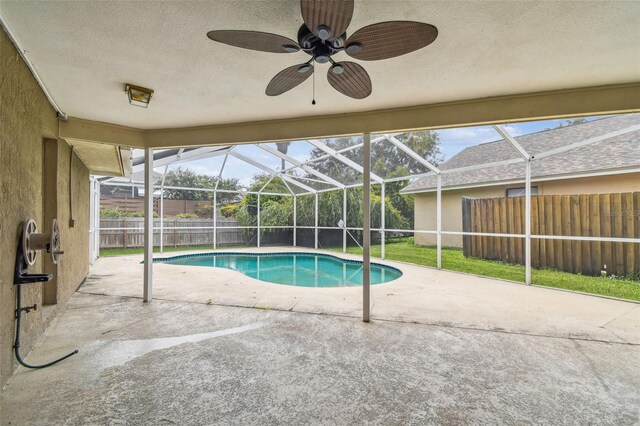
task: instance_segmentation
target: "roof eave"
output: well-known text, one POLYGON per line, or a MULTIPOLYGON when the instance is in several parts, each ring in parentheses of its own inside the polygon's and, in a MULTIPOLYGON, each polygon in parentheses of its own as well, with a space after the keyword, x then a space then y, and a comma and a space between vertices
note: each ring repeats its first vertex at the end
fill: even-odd
MULTIPOLYGON (((532 177, 532 183, 537 182, 560 180, 564 180, 604 176, 633 173, 640 173, 640 167, 629 167, 625 168, 603 170, 593 173, 575 173, 559 175, 552 175, 536 177, 532 177)), ((506 185, 520 183, 525 183, 525 178, 520 179, 514 179, 498 181, 484 182, 443 187, 441 191, 448 191, 464 189, 470 189, 482 187, 506 185)), ((436 187, 431 188, 407 190, 403 188, 400 192, 400 194, 405 195, 436 192, 436 187)))

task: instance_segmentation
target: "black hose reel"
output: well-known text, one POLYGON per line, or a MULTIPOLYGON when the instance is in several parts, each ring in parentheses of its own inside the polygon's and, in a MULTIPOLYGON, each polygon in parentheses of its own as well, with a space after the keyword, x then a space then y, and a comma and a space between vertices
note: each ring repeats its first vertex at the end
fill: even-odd
POLYGON ((53 219, 50 233, 39 233, 36 224, 32 218, 22 223, 16 256, 14 275, 14 284, 16 288, 16 327, 14 349, 16 357, 20 364, 28 368, 44 368, 57 363, 77 353, 76 350, 54 361, 41 365, 31 365, 25 362, 19 353, 21 320, 22 312, 28 313, 37 309, 37 304, 22 307, 21 296, 22 285, 51 281, 53 274, 29 274, 28 268, 35 263, 39 251, 46 251, 51 257, 52 263, 57 264, 60 260, 60 256, 64 253, 61 249, 60 234, 56 219, 53 219))

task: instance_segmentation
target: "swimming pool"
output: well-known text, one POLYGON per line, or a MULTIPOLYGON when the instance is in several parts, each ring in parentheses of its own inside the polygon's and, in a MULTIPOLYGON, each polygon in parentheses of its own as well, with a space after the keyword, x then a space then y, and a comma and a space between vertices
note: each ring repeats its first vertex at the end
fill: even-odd
MULTIPOLYGON (((252 278, 271 283, 303 287, 350 287, 362 285, 362 262, 343 259, 332 255, 294 252, 270 253, 221 252, 174 256, 168 258, 154 259, 155 262, 177 265, 225 268, 236 271, 252 278)), ((379 284, 392 281, 402 276, 402 272, 396 268, 371 262, 370 284, 379 284)))

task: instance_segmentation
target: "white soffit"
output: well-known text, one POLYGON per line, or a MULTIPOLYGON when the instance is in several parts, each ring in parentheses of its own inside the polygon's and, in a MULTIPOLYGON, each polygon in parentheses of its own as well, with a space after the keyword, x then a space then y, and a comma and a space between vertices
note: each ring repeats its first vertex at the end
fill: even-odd
MULTIPOLYGON (((141 1, 78 2, 10 1, 0 0, 0 12, 57 103, 70 116, 146 129, 206 125, 373 110, 493 96, 640 81, 640 1, 594 1, 586 2, 540 1, 356 1, 355 12, 348 34, 366 25, 387 20, 415 20, 437 25, 440 37, 429 47, 407 55, 383 61, 362 62, 373 80, 373 94, 365 100, 353 100, 338 93, 326 82, 327 65, 316 65, 316 106, 311 105, 312 78, 280 97, 268 97, 263 93, 268 82, 280 70, 308 59, 306 53, 272 54, 240 49, 210 41, 205 34, 212 29, 237 29, 273 32, 294 39, 302 22, 298 0, 268 1, 145 2, 141 1), (123 89, 125 82, 152 88, 156 91, 148 110, 129 105, 123 89)), ((349 60, 345 53, 335 55, 335 60, 349 60)))
POLYGON ((130 150, 111 145, 90 142, 70 139, 68 141, 73 147, 76 153, 85 164, 92 174, 116 176, 125 176, 131 172, 131 155, 130 150))

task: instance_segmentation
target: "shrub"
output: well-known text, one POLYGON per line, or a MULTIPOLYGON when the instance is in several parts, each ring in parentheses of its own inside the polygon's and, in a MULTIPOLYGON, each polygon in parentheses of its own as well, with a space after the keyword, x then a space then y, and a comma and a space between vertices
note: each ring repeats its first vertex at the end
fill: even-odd
POLYGON ((195 214, 189 213, 181 213, 176 215, 175 214, 175 218, 180 219, 192 219, 199 218, 199 216, 195 214))
POLYGON ((211 217, 213 214, 213 206, 210 204, 206 204, 204 205, 199 207, 195 209, 195 213, 200 216, 205 217, 211 217))
MULTIPOLYGON (((116 208, 100 208, 100 218, 115 218, 138 217, 144 217, 144 212, 131 212, 127 210, 123 210, 116 208)), ((154 219, 160 217, 155 211, 153 214, 154 219)))
POLYGON ((117 208, 105 208, 101 207, 100 210, 100 217, 109 218, 114 218, 123 217, 128 215, 128 211, 124 211, 117 208))
POLYGON ((223 217, 228 218, 233 218, 237 217, 238 207, 239 209, 238 204, 231 204, 220 208, 220 211, 223 217))

